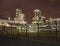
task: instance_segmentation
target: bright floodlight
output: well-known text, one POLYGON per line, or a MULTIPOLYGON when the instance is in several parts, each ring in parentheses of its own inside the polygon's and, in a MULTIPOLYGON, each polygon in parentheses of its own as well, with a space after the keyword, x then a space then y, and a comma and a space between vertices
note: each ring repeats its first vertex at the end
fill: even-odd
POLYGON ((16 11, 18 12, 19 10, 17 7, 16 11))
POLYGON ((35 9, 34 12, 40 12, 40 10, 39 9, 35 9))
POLYGON ((60 20, 60 18, 56 19, 59 20, 60 20))

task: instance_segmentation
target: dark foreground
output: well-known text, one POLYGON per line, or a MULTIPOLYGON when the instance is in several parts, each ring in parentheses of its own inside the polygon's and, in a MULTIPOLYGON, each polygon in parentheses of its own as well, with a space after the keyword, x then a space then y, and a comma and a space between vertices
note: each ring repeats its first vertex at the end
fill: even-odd
POLYGON ((38 40, 34 40, 30 39, 31 40, 27 39, 21 39, 9 38, 0 38, 0 46, 60 46, 59 41, 58 43, 56 42, 43 42, 38 40))

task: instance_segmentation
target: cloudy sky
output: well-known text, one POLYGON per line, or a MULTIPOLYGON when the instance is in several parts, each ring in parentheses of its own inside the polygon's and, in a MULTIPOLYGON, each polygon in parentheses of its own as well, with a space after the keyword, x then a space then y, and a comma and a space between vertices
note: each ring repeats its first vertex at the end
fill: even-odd
POLYGON ((15 18, 15 9, 18 8, 22 9, 25 15, 26 20, 28 20, 28 22, 31 22, 31 19, 34 15, 33 10, 37 8, 41 10, 42 12, 42 16, 51 17, 55 17, 53 18, 60 17, 60 0, 0 0, 0 18, 4 19, 8 19, 6 18, 11 17, 13 19, 14 16, 15 18))

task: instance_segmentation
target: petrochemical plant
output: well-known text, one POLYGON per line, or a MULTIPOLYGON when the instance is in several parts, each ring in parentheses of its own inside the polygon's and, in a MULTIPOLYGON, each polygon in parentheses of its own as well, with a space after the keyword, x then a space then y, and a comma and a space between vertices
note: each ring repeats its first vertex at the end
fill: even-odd
MULTIPOLYGON (((54 30, 57 28, 58 31, 60 28, 59 24, 60 26, 59 21, 60 23, 60 18, 51 18, 47 19, 47 17, 41 15, 41 11, 38 9, 36 9, 32 12, 34 12, 34 17, 32 17, 32 21, 30 25, 25 19, 25 14, 21 12, 23 11, 20 9, 16 9, 16 18, 15 16, 14 20, 11 20, 10 16, 9 18, 8 16, 8 20, 0 19, 0 24, 1 28, 0 26, 1 29, 0 30, 2 30, 1 26, 2 28, 2 26, 7 27, 12 27, 13 30, 13 28, 17 30, 16 31, 22 32, 20 31, 24 32, 25 31, 31 32, 35 32, 43 30, 45 31, 46 30, 48 31, 51 30, 49 31, 54 30)), ((6 30, 8 29, 3 28, 6 30)))

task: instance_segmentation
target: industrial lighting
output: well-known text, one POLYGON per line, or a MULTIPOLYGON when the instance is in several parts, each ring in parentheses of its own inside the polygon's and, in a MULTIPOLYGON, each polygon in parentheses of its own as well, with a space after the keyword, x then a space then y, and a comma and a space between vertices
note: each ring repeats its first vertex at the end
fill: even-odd
POLYGON ((40 10, 39 9, 35 9, 34 12, 40 12, 40 10))

